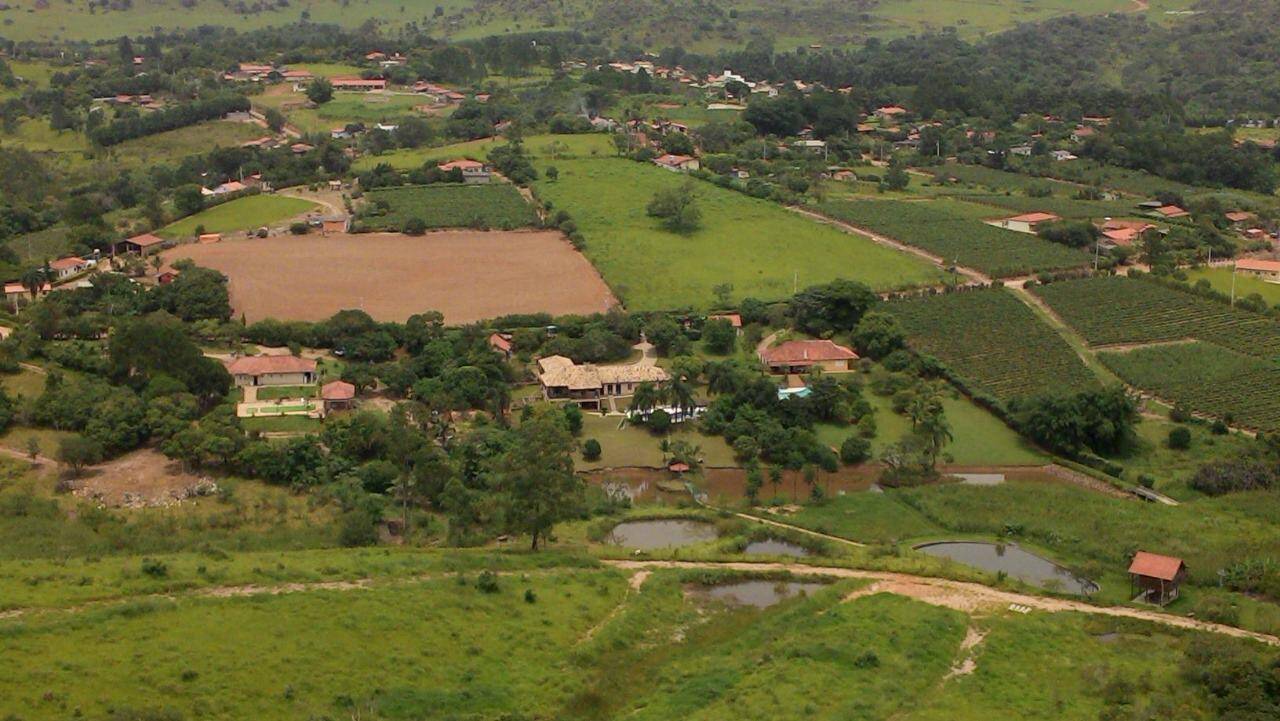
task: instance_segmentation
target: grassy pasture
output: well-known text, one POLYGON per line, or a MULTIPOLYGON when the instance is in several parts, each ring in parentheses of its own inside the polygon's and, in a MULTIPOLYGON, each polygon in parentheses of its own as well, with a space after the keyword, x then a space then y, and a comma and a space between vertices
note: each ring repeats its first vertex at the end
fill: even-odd
POLYGON ((819 209, 832 217, 855 224, 922 248, 948 261, 998 277, 1022 275, 1038 271, 1083 266, 1089 257, 1081 251, 1046 241, 1030 234, 1018 233, 988 225, 982 220, 1005 215, 999 209, 948 199, 924 202, 884 200, 860 201, 827 201, 819 209))
MULTIPOLYGON (((444 161, 461 158, 486 159, 489 151, 507 143, 507 139, 494 137, 439 146, 396 150, 380 155, 365 155, 355 161, 353 168, 358 171, 368 170, 384 162, 399 170, 415 169, 430 161, 444 161)), ((584 157, 610 156, 616 153, 609 135, 599 133, 579 134, 543 134, 526 137, 523 141, 526 151, 533 156, 551 159, 570 157, 584 157)))
POLYGON ((371 190, 367 195, 370 207, 381 201, 390 205, 386 214, 363 216, 359 222, 372 230, 399 230, 408 221, 415 218, 424 221, 428 228, 479 227, 510 229, 533 226, 537 223, 537 214, 515 187, 508 183, 495 182, 485 185, 442 184, 371 190))
POLYGON ((795 288, 839 278, 857 279, 879 290, 940 282, 943 274, 922 261, 864 239, 806 219, 775 204, 695 181, 693 188, 703 217, 700 229, 687 235, 668 232, 645 213, 645 207, 658 189, 677 188, 690 181, 676 173, 622 159, 541 159, 538 166, 557 165, 560 179, 535 183, 540 198, 569 213, 586 239, 586 254, 617 294, 634 310, 669 309, 683 306, 706 307, 712 302, 712 286, 731 282, 735 296, 777 299, 790 295, 795 288))
POLYGON ((1202 279, 1208 280, 1214 290, 1228 294, 1232 293, 1234 275, 1234 287, 1237 298, 1244 298, 1253 294, 1259 294, 1268 305, 1280 305, 1280 284, 1267 282, 1249 274, 1244 273, 1234 274, 1230 267, 1203 267, 1186 270, 1189 282, 1193 284, 1202 279))
POLYGON ((885 307, 899 319, 915 350, 937 357, 978 390, 1004 401, 1023 395, 1074 391, 1097 386, 1097 380, 1068 344, 1009 291, 1001 289, 960 292, 893 302, 885 307))
POLYGON ((206 233, 227 233, 272 225, 307 212, 316 207, 314 203, 302 199, 277 195, 258 194, 235 199, 206 209, 175 222, 157 231, 158 236, 169 238, 182 238, 194 236, 197 226, 203 225, 206 233))

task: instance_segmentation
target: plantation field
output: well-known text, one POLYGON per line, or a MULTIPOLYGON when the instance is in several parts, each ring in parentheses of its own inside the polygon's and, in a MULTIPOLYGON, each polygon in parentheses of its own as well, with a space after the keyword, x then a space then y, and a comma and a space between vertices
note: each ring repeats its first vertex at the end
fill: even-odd
POLYGON ((997 213, 1020 214, 1034 212, 1049 212, 1068 220, 1101 220, 1108 217, 1115 218, 1133 214, 1135 210, 1132 204, 1118 201, 1097 201, 1079 200, 1069 197, 1052 197, 1040 198, 1010 194, 987 194, 985 195, 961 195, 959 199, 977 204, 992 206, 997 213))
MULTIPOLYGON (((400 170, 416 169, 429 161, 444 161, 462 158, 485 159, 493 148, 508 144, 505 138, 493 137, 441 146, 395 150, 381 155, 363 155, 352 164, 356 171, 365 171, 384 163, 400 170)), ((569 157, 607 157, 616 154, 610 135, 601 133, 586 133, 582 134, 543 134, 526 137, 523 142, 526 152, 535 157, 554 159, 569 157)))
POLYGON ((687 306, 706 308, 712 303, 714 285, 732 283, 734 296, 779 299, 792 295, 794 289, 839 278, 857 280, 881 290, 942 282, 944 273, 918 259, 805 218, 772 203, 694 180, 692 187, 702 216, 700 229, 687 235, 666 231, 644 209, 658 190, 679 187, 691 181, 675 173, 625 159, 539 159, 540 171, 553 164, 560 170, 556 182, 543 178, 535 184, 540 198, 569 213, 586 240, 585 252, 617 294, 633 310, 671 309, 687 306))
POLYGON ((1009 277, 1041 271, 1082 266, 1089 261, 1088 255, 1078 250, 1046 241, 1030 234, 1018 233, 987 225, 981 219, 1001 217, 1001 210, 950 199, 941 199, 926 202, 886 200, 830 201, 821 204, 820 210, 830 216, 871 230, 924 249, 950 262, 997 277, 1009 277))
POLYGON ((226 233, 254 229, 263 226, 271 226, 293 217, 303 214, 319 206, 307 200, 277 195, 259 194, 235 199, 209 208, 175 222, 157 231, 158 236, 175 239, 193 237, 198 226, 203 226, 206 233, 226 233))
POLYGON ((1190 410, 1225 418, 1247 427, 1268 430, 1280 429, 1280 399, 1273 391, 1280 383, 1280 368, 1275 362, 1236 352, 1207 343, 1193 342, 1138 348, 1130 351, 1098 354, 1104 364, 1128 383, 1168 401, 1184 405, 1190 410))
POLYGON ((1025 395, 1072 392, 1097 386, 1097 380, 1068 344, 1009 291, 999 289, 960 292, 892 302, 885 307, 900 320, 912 347, 919 352, 937 357, 963 379, 971 392, 981 392, 1003 402, 1025 395))
POLYGON ((1225 304, 1146 281, 1113 276, 1098 277, 1054 283, 1037 287, 1033 290, 1064 320, 1078 331, 1091 344, 1099 346, 1181 340, 1195 338, 1246 354, 1268 359, 1280 354, 1280 325, 1273 319, 1251 312, 1232 308, 1225 304))
POLYGON ((429 229, 457 227, 513 229, 537 224, 537 214, 516 188, 508 183, 496 182, 484 185, 462 185, 448 184, 380 189, 368 193, 369 208, 384 201, 390 206, 386 213, 360 217, 360 225, 374 230, 401 230, 409 219, 421 219, 429 229))
MULTIPOLYGON (((1234 279, 1234 287, 1237 299, 1244 298, 1254 294, 1259 295, 1269 305, 1274 306, 1280 303, 1280 284, 1267 282, 1246 273, 1237 273, 1234 279)), ((1228 295, 1232 292, 1233 280, 1233 269, 1229 267, 1202 267, 1185 270, 1189 283, 1194 284, 1203 279, 1208 280, 1213 289, 1228 295)))

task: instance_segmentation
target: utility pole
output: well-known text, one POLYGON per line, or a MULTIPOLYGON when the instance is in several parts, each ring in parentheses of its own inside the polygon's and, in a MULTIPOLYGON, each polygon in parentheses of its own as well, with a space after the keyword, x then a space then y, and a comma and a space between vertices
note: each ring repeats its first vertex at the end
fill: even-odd
POLYGON ((1234 300, 1236 288, 1236 270, 1233 266, 1232 273, 1232 280, 1230 302, 1230 306, 1234 308, 1234 300))

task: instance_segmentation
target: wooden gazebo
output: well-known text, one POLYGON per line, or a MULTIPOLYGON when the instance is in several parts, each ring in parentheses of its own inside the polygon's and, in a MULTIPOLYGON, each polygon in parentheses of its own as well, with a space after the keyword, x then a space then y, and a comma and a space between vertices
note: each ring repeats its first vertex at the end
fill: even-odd
POLYGON ((1143 601, 1163 606, 1178 598, 1180 586, 1187 574, 1186 564, 1179 558, 1141 551, 1137 551, 1133 558, 1129 570, 1131 581, 1131 591, 1135 601, 1143 601))

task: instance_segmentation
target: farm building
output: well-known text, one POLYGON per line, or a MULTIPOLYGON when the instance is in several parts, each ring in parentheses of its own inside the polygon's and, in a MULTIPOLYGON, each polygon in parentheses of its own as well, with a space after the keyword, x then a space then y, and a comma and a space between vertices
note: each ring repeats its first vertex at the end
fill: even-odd
POLYGON ((387 83, 386 79, 365 79, 357 77, 344 76, 331 78, 331 83, 334 90, 357 91, 380 91, 386 89, 387 83))
POLYGON ((321 226, 322 234, 327 235, 331 233, 345 233, 349 231, 350 227, 350 218, 347 216, 328 216, 321 219, 321 226))
POLYGON ((665 154, 654 159, 653 162, 660 167, 675 172, 682 172, 700 169, 700 163, 696 157, 682 155, 665 154))
POLYGON ((459 159, 438 166, 441 171, 447 172, 457 169, 461 171, 464 183, 469 184, 485 184, 490 182, 491 176, 489 169, 482 162, 466 159, 459 159))
POLYGON ((1156 213, 1165 218, 1170 219, 1189 217, 1190 213, 1186 210, 1176 205, 1163 205, 1155 209, 1156 213))
POLYGON ((1257 277, 1267 282, 1280 283, 1280 261, 1245 258, 1235 261, 1235 271, 1257 277))
POLYGON ((1101 246, 1109 248, 1117 246, 1131 246, 1140 240, 1143 234, 1157 227, 1153 224, 1142 221, 1118 220, 1107 220, 1098 226, 1102 235, 1101 246))
POLYGON ((310 385, 316 382, 317 361, 289 355, 278 355, 274 356, 241 356, 226 362, 227 370, 233 377, 236 386, 310 385))
POLYGON ((991 225, 1012 231, 1032 234, 1036 233, 1041 224, 1060 221, 1060 217, 1054 214, 1045 212, 1033 212, 995 221, 989 221, 991 225))
POLYGON ((1225 213, 1225 218, 1234 225, 1239 226, 1256 220, 1257 216, 1253 213, 1245 211, 1234 211, 1225 213))
POLYGON ((1134 594, 1135 599, 1163 606, 1178 598, 1180 584, 1185 580, 1187 573, 1186 565, 1181 559, 1142 551, 1137 551, 1128 570, 1131 580, 1131 590, 1134 594))
MULTIPOLYGON (((30 298, 30 289, 20 282, 6 282, 4 288, 5 300, 10 303, 30 298)), ((51 292, 52 288, 51 284, 45 283, 39 290, 39 295, 43 295, 51 292)))
POLYGON ((852 350, 828 340, 793 340, 765 349, 758 354, 761 362, 766 365, 771 373, 781 374, 804 373, 816 368, 830 372, 851 371, 853 361, 860 357, 852 350))
POLYGON ((55 280, 62 280, 77 275, 90 269, 96 265, 96 261, 92 260, 88 260, 75 256, 55 260, 49 263, 49 268, 53 272, 55 280))
POLYGON ((145 233, 121 241, 116 244, 116 251, 126 253, 137 253, 143 256, 149 255, 151 252, 158 251, 164 243, 163 239, 149 233, 145 233))
POLYGON ((322 385, 320 394, 326 413, 336 410, 345 410, 353 407, 356 394, 356 389, 353 384, 338 380, 322 385))
POLYGON ((654 383, 665 382, 668 378, 666 371, 656 366, 628 365, 615 366, 577 365, 567 357, 555 355, 539 359, 539 380, 546 400, 569 400, 588 407, 599 407, 601 400, 631 395, 640 383, 654 383))

